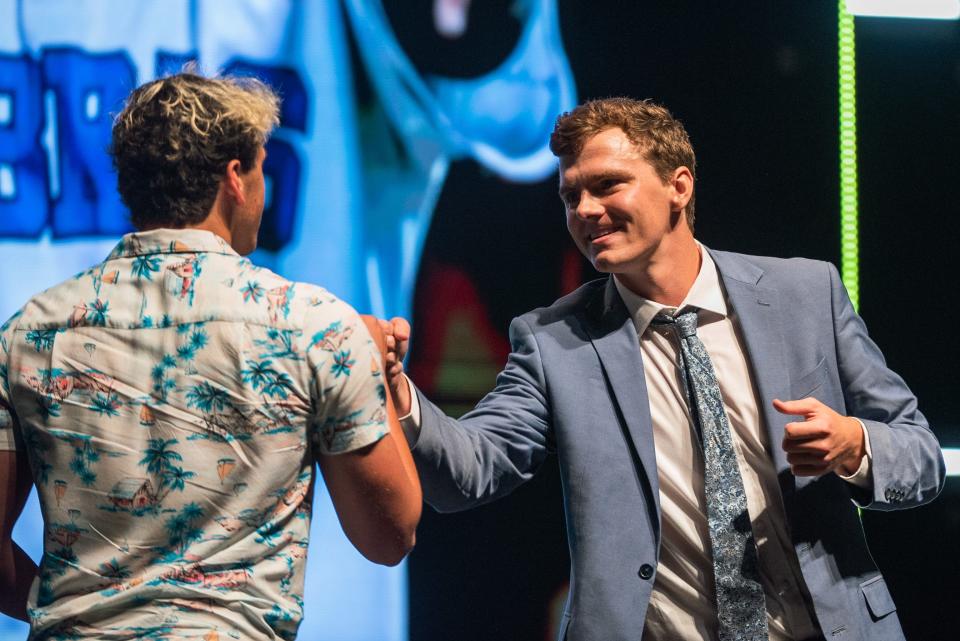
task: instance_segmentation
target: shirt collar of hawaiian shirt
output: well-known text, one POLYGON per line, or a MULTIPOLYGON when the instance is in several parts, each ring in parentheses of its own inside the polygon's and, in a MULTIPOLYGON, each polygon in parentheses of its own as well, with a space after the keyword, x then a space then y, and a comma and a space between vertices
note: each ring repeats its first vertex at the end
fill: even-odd
POLYGON ((213 253, 236 256, 240 256, 224 239, 210 231, 195 229, 175 229, 161 228, 148 231, 131 233, 123 236, 117 245, 108 256, 108 260, 117 258, 156 254, 204 253, 213 253))
POLYGON ((657 314, 663 312, 671 314, 686 307, 693 307, 723 317, 727 317, 727 306, 716 266, 709 253, 703 245, 697 242, 701 257, 701 265, 699 273, 683 301, 678 307, 670 307, 644 298, 635 294, 614 277, 614 283, 634 322, 638 335, 642 335, 657 314))

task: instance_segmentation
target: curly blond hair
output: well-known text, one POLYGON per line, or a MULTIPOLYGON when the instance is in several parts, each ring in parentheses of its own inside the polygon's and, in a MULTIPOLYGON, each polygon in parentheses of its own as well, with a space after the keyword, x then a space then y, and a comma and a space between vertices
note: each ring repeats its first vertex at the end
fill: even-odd
POLYGON ((258 153, 279 121, 279 97, 265 83, 253 78, 226 77, 206 78, 190 70, 146 83, 133 91, 113 124, 110 152, 118 177, 118 192, 130 211, 132 223, 138 229, 161 227, 178 228, 201 222, 210 212, 227 165, 233 159, 239 159, 243 172, 253 168, 258 153))
MULTIPOLYGON (((623 97, 613 97, 593 100, 584 103, 558 117, 550 139, 550 148, 554 155, 560 158, 578 155, 588 139, 606 129, 619 128, 638 149, 652 166, 663 181, 667 181, 676 169, 682 166, 688 168, 695 180, 696 174, 696 158, 690 139, 682 123, 678 120, 664 107, 649 100, 639 100, 623 97)), ((694 226, 694 194, 685 208, 686 219, 691 231, 694 226)))

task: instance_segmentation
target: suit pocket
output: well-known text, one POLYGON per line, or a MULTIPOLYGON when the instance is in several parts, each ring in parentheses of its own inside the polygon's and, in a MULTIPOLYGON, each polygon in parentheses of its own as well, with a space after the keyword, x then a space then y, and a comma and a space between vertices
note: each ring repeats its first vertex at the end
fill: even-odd
POLYGON ((816 366, 810 371, 796 378, 791 381, 791 399, 793 400, 805 398, 811 396, 822 387, 827 377, 827 371, 825 357, 821 357, 816 366))
POLYGON ((860 584, 860 587, 865 599, 871 615, 874 621, 884 617, 897 609, 882 576, 879 575, 860 584))

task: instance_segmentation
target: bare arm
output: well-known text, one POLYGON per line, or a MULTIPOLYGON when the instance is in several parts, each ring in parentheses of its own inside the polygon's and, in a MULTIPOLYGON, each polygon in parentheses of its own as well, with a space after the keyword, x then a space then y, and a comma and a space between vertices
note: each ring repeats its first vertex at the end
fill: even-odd
POLYGON ((37 566, 29 556, 12 539, 12 530, 22 511, 33 482, 26 456, 22 451, 0 451, 0 582, 0 611, 9 616, 27 622, 26 602, 33 581, 37 574, 37 566))
MULTIPOLYGON (((344 532, 357 549, 371 561, 386 565, 397 565, 409 552, 415 543, 415 531, 420 518, 422 503, 421 489, 415 467, 398 422, 389 386, 386 386, 387 421, 390 433, 375 443, 352 452, 320 457, 319 464, 344 532)), ((377 321, 370 317, 362 316, 364 322, 382 355, 386 353, 384 338, 377 321)))

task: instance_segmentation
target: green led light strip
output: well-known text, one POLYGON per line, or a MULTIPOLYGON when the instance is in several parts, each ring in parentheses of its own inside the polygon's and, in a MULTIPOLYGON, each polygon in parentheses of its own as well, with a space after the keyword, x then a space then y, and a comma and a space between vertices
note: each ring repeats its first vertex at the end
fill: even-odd
POLYGON ((858 179, 857 174, 856 89, 854 17, 847 11, 846 0, 839 0, 839 28, 838 32, 839 54, 839 123, 840 145, 841 247, 841 276, 853 305, 857 310, 859 301, 858 179))

